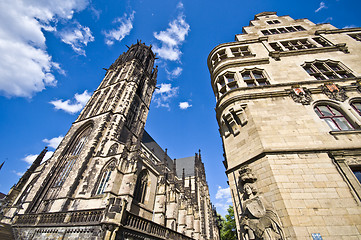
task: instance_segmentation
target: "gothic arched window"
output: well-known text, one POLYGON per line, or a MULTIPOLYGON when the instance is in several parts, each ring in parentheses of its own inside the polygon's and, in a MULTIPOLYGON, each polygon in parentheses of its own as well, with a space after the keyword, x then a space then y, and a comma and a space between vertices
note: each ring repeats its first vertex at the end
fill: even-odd
POLYGON ((96 104, 91 114, 93 116, 97 114, 106 97, 108 93, 110 88, 107 88, 103 93, 102 95, 96 104))
POLYGON ((59 175, 57 177, 55 182, 53 186, 55 187, 59 187, 63 184, 70 172, 73 166, 76 162, 84 146, 88 140, 88 138, 91 132, 92 128, 93 127, 89 126, 78 134, 78 135, 73 142, 69 148, 69 150, 66 154, 63 161, 59 175))
POLYGON ((100 92, 97 92, 92 98, 90 102, 86 107, 86 108, 83 113, 81 119, 82 119, 86 118, 88 114, 92 108, 92 107, 98 98, 100 94, 100 92))
POLYGON ((111 93, 108 97, 105 104, 103 111, 104 112, 108 111, 109 110, 110 110, 111 103, 112 103, 115 96, 120 85, 121 84, 116 84, 111 93))
POLYGON ((115 168, 115 161, 113 160, 111 160, 103 169, 101 172, 97 187, 96 194, 96 195, 103 194, 106 188, 110 178, 112 172, 115 168))
POLYGON ((144 203, 145 198, 148 184, 148 171, 146 170, 144 170, 139 174, 135 188, 134 197, 135 200, 139 202, 144 203))
POLYGON ((350 130, 354 129, 354 128, 343 113, 339 110, 338 110, 334 107, 328 104, 322 104, 314 106, 314 110, 319 117, 321 119, 325 121, 333 131, 337 131, 350 130))

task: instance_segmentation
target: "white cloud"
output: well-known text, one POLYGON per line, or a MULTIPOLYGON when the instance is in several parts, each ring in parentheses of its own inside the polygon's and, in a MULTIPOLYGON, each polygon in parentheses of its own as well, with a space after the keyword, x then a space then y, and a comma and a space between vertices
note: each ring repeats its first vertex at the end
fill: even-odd
POLYGON ((192 107, 192 105, 187 102, 180 102, 179 105, 180 109, 184 110, 190 107, 192 107))
POLYGON ((55 137, 51 139, 43 139, 43 142, 47 143, 49 147, 56 149, 64 137, 61 135, 62 136, 55 137))
POLYGON ((56 109, 64 110, 66 112, 72 114, 79 112, 85 105, 91 96, 87 91, 86 89, 82 94, 80 94, 76 93, 74 97, 75 98, 75 102, 72 103, 71 100, 67 100, 63 101, 62 99, 58 100, 55 100, 50 102, 55 108, 56 109))
MULTIPOLYGON (((37 157, 39 155, 30 154, 26 156, 22 159, 22 160, 26 162, 30 165, 32 164, 37 157)), ((52 156, 54 152, 52 151, 48 151, 45 155, 42 161, 43 162, 47 160, 52 156)))
POLYGON ((344 27, 342 28, 356 28, 359 26, 352 24, 351 25, 347 25, 344 27))
POLYGON ((180 76, 183 70, 181 67, 178 67, 174 69, 175 70, 169 71, 166 69, 166 72, 168 76, 169 81, 170 80, 174 78, 176 78, 180 76))
POLYGON ((179 9, 183 9, 184 7, 183 3, 181 2, 180 1, 177 5, 178 10, 179 9))
POLYGON ((23 176, 24 172, 18 172, 14 170, 12 172, 18 176, 21 176, 19 177, 23 176))
POLYGON ((223 188, 220 186, 218 186, 218 189, 216 195, 216 199, 224 199, 231 198, 231 194, 230 189, 229 187, 225 188, 223 188))
POLYGON ((94 38, 91 31, 90 31, 89 27, 85 27, 81 25, 78 23, 76 23, 76 26, 70 29, 62 30, 60 33, 61 40, 65 43, 70 45, 75 52, 80 55, 84 55, 85 57, 85 50, 83 49, 89 42, 93 42, 94 38))
MULTIPOLYGON (((179 48, 185 40, 185 38, 189 32, 190 28, 189 24, 185 21, 185 17, 183 13, 180 13, 176 19, 169 23, 169 27, 165 31, 161 31, 158 33, 154 32, 153 34, 155 38, 161 41, 161 48, 155 45, 153 48, 154 52, 158 54, 159 57, 168 60, 174 61, 179 60, 182 53, 179 48)), ((183 8, 183 4, 181 4, 181 8, 183 8)))
POLYGON ((327 9, 327 7, 324 2, 320 2, 320 4, 319 8, 315 10, 316 13, 323 9, 327 9))
POLYGON ((57 82, 53 74, 54 70, 56 71, 60 70, 59 65, 53 61, 46 49, 46 40, 43 31, 55 31, 56 22, 61 19, 70 20, 75 12, 83 10, 88 4, 88 0, 55 0, 49 1, 27 0, 1 0, 0 5, 0 94, 9 97, 32 97, 34 94, 43 90, 48 86, 55 86, 57 82))
POLYGON ((172 87, 171 84, 166 84, 162 83, 159 88, 158 88, 154 91, 153 98, 153 102, 157 103, 156 104, 156 107, 165 107, 169 109, 169 103, 170 99, 177 96, 179 87, 172 87))
POLYGON ((121 41, 125 36, 129 35, 129 34, 133 27, 133 23, 135 11, 133 11, 130 15, 124 14, 124 16, 120 18, 116 18, 113 22, 114 23, 120 23, 120 26, 116 28, 109 31, 104 31, 103 33, 105 36, 105 42, 108 46, 113 45, 115 41, 121 41))
POLYGON ((215 197, 217 200, 214 205, 217 207, 217 212, 223 216, 225 216, 227 213, 228 215, 227 210, 230 205, 232 205, 232 202, 230 189, 229 187, 225 188, 223 188, 220 186, 218 186, 218 189, 215 197))

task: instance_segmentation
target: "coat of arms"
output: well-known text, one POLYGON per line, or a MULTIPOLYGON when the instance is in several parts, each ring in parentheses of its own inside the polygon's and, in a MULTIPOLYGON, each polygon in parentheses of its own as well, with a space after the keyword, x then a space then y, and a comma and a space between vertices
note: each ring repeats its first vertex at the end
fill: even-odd
POLYGON ((349 98, 348 97, 344 88, 344 87, 339 86, 338 84, 330 83, 325 83, 325 84, 321 86, 322 92, 331 99, 342 102, 349 98))
POLYGON ((308 105, 311 103, 312 99, 311 93, 308 89, 296 86, 291 89, 290 94, 291 97, 295 102, 300 103, 304 105, 308 105))

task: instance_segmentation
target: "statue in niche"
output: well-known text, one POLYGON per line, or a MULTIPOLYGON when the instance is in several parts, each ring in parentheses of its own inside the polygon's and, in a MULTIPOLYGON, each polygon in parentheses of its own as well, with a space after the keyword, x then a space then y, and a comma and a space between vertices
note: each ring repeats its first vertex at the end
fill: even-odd
POLYGON ((262 239, 267 240, 284 240, 283 232, 281 228, 281 224, 277 214, 267 202, 263 197, 258 195, 256 187, 250 182, 244 184, 242 189, 244 201, 243 200, 242 214, 240 220, 240 224, 243 231, 243 240, 258 240, 262 239))
POLYGON ((239 191, 243 194, 243 198, 241 210, 240 223, 241 228, 242 232, 242 239, 245 240, 285 240, 283 233, 281 226, 281 223, 277 214, 264 198, 258 194, 258 192, 254 184, 257 180, 257 178, 249 167, 245 166, 239 170, 239 181, 240 187, 239 191))

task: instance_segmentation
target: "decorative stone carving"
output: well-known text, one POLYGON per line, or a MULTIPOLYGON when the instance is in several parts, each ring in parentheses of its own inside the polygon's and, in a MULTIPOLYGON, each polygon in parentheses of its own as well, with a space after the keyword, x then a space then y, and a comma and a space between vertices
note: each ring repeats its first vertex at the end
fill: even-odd
POLYGON ((107 152, 107 156, 111 156, 116 154, 118 149, 118 145, 119 144, 115 143, 109 148, 108 154, 107 152))
POLYGON ((241 210, 240 223, 242 234, 243 239, 248 240, 256 240, 260 239, 269 240, 285 240, 284 235, 282 230, 282 226, 278 216, 271 206, 263 197, 259 195, 254 183, 257 179, 252 172, 251 168, 245 167, 239 171, 240 190, 243 195, 242 207, 241 210))
POLYGON ((313 100, 311 94, 310 90, 297 86, 293 86, 289 94, 292 99, 297 103, 300 103, 304 105, 309 105, 312 101, 313 100))
POLYGON ((349 98, 348 97, 344 88, 345 87, 342 87, 337 84, 330 82, 331 83, 326 83, 323 85, 321 87, 322 92, 326 95, 331 99, 342 102, 349 98))

